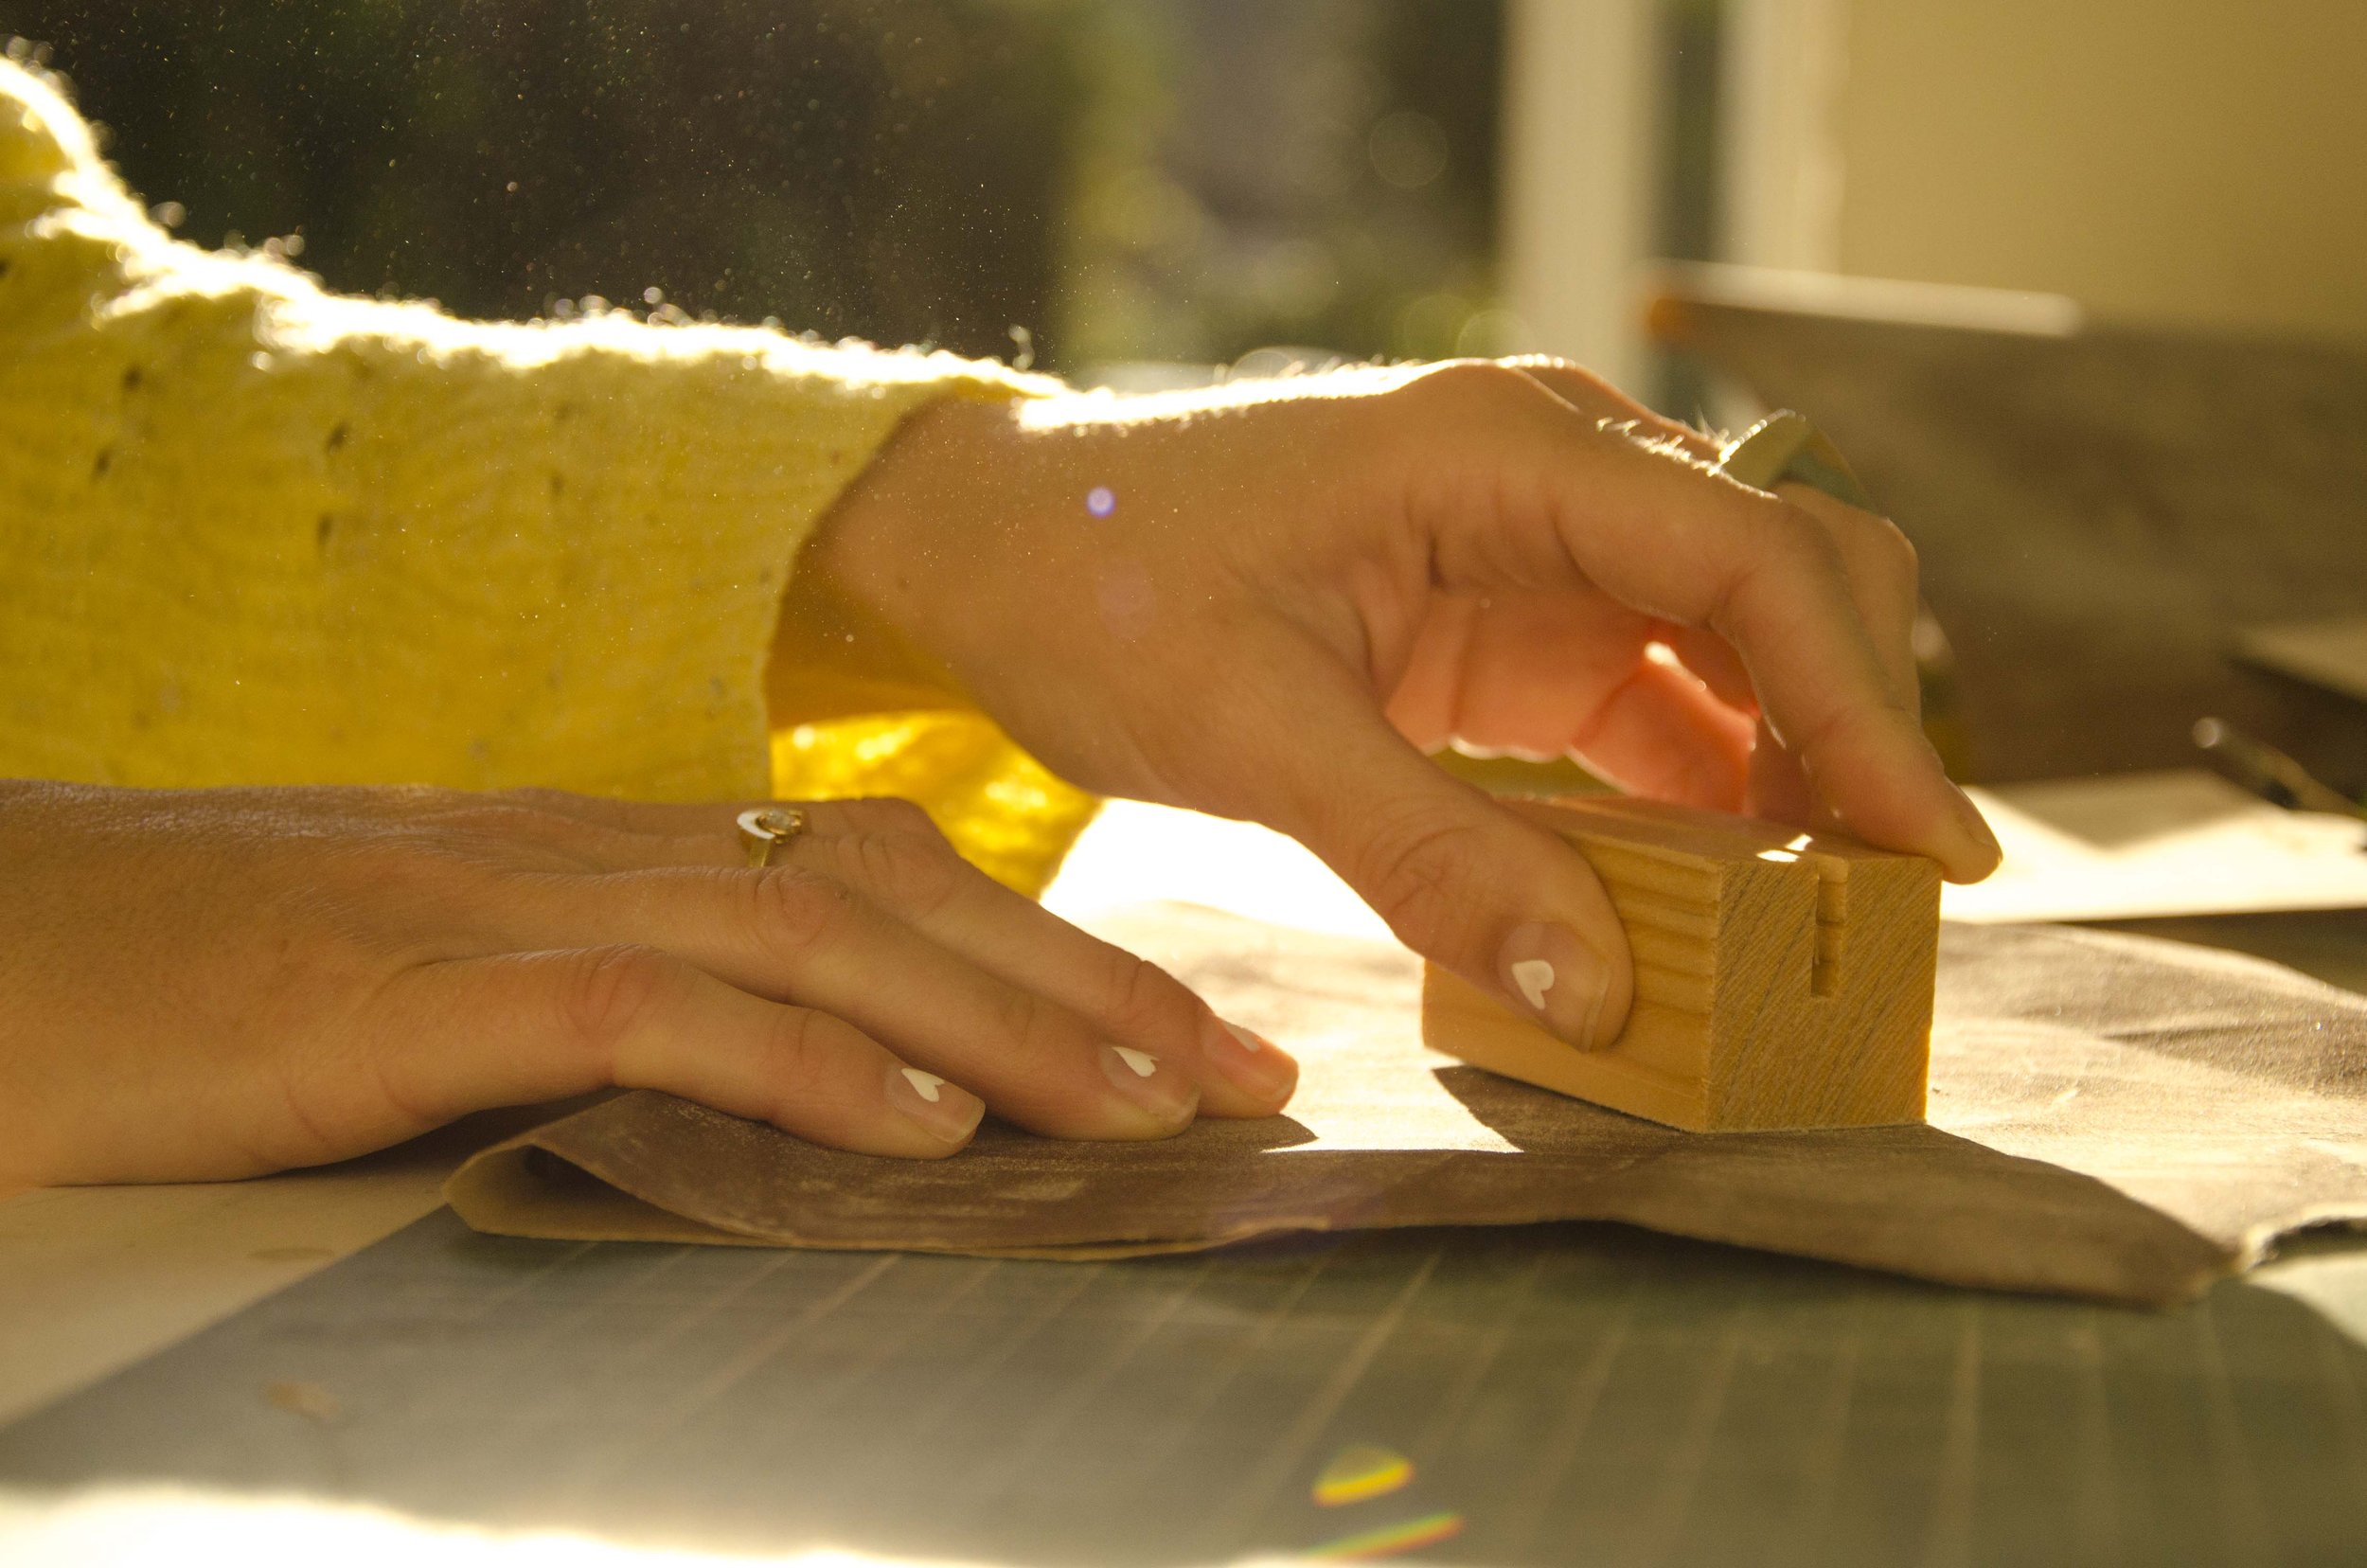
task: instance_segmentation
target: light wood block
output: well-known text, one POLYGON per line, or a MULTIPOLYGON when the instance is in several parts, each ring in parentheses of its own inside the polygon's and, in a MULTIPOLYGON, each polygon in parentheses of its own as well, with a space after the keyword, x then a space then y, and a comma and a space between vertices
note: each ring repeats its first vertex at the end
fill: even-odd
POLYGON ((1425 971, 1423 1037, 1432 1048, 1505 1076, 1689 1131, 1735 1131, 1879 1125, 1923 1120, 1935 974, 1940 877, 1934 862, 1740 817, 1614 796, 1513 803, 1577 847, 1605 884, 1626 930, 1634 960, 1635 1000, 1625 1030, 1610 1047, 1590 1053, 1569 1045, 1463 980, 1433 966, 1425 971))

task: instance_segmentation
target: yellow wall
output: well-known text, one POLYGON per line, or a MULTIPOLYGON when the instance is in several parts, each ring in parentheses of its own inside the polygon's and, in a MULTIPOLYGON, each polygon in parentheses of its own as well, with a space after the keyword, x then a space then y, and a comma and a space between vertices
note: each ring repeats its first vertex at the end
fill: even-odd
POLYGON ((2287 331, 2367 335, 2367 0, 1846 0, 1845 67, 1833 108, 1840 169, 1837 263, 1847 274, 2064 292, 2106 315, 2287 331))

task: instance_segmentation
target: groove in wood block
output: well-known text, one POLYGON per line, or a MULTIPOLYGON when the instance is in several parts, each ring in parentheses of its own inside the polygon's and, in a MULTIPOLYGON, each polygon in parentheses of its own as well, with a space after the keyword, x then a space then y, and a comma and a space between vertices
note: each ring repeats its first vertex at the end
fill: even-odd
POLYGON ((1431 1047, 1489 1070, 1665 1123, 1698 1131, 1858 1126, 1916 1121, 1924 1115, 1938 924, 1938 869, 1931 861, 1726 814, 1612 796, 1515 804, 1581 850, 1603 882, 1627 932, 1635 964, 1635 1001, 1623 1034, 1604 1051, 1580 1052, 1455 976, 1432 967, 1425 972, 1424 1036, 1431 1047))

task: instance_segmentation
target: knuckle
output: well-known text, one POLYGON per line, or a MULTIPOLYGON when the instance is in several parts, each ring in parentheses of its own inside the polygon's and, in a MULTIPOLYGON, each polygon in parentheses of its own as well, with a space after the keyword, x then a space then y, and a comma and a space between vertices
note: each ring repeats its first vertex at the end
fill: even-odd
POLYGON ((1755 535, 1769 563, 1781 570, 1842 578, 1846 576, 1844 556, 1833 534, 1812 512, 1788 500, 1774 500, 1755 535))
POLYGON ((1435 951, 1454 923, 1453 911, 1465 902, 1454 895, 1473 865, 1485 864, 1485 836, 1475 826, 1427 812, 1386 825, 1370 838, 1364 854, 1362 884, 1370 890, 1376 910, 1404 942, 1419 951, 1435 951))
POLYGON ((466 835, 439 829, 343 845, 332 850, 328 869, 342 902, 354 911, 372 905, 383 908, 420 907, 435 909, 473 906, 487 891, 492 862, 466 835))
POLYGON ((1837 557, 1856 565, 1913 579, 1918 568, 1917 551, 1904 531, 1888 518, 1837 502, 1825 502, 1821 496, 1814 498, 1814 508, 1789 500, 1785 502, 1821 533, 1837 557))
POLYGON ((1450 360, 1427 368, 1410 383, 1413 387, 1446 400, 1488 402, 1509 396, 1535 398, 1539 385, 1520 369, 1494 360, 1450 360))
POLYGON ((1033 1061, 1050 1057, 1057 1049, 1065 1032, 1060 1019, 1053 1007, 1036 993, 1010 987, 994 1003, 991 1013, 993 1025, 1006 1052, 1017 1058, 1033 1061))
POLYGON ((1120 948, 1107 948, 1099 993, 1106 999, 1102 1009, 1104 1021, 1119 1033, 1140 1036, 1189 1031, 1196 1021, 1198 1004, 1182 984, 1154 964, 1120 948))
POLYGON ((1703 624, 1740 650, 1752 644, 1754 629, 1765 629, 1772 606, 1785 602, 1844 604, 1850 594, 1850 576, 1845 557, 1830 531, 1806 509, 1781 497, 1760 497, 1757 516, 1752 517, 1714 579, 1704 604, 1703 624))
POLYGON ((1894 704, 1876 706, 1854 704, 1837 705, 1798 725, 1789 739, 1798 751, 1807 757, 1861 757, 1872 743, 1871 736, 1887 714, 1897 711, 1894 704))
POLYGON ((676 984, 675 963, 654 948, 630 945, 590 950, 574 957, 575 971, 566 978, 561 994, 568 1038, 585 1054, 602 1061, 612 1060, 620 1047, 641 1030, 676 984))
POLYGON ((846 1027, 832 1017, 806 1008, 784 1008, 773 1026, 774 1033, 765 1056, 766 1091, 783 1120, 797 1107, 812 1108, 820 1100, 844 1096, 844 1086, 837 1082, 831 1067, 838 1057, 832 1037, 846 1027))
POLYGON ((901 912, 925 918, 952 899, 967 867, 943 840, 889 832, 860 832, 841 842, 841 851, 856 880, 887 905, 901 912))
POLYGON ((939 842, 943 842, 941 833, 927 811, 914 801, 899 797, 889 797, 881 801, 881 809, 886 820, 896 830, 939 842))
POLYGON ((1761 529, 1762 535, 1778 547, 1811 556, 1832 556, 1838 553, 1828 527, 1820 517, 1806 507, 1786 496, 1773 497, 1761 529))
POLYGON ((757 941, 767 950, 780 955, 797 956, 824 944, 842 931, 853 913, 855 899, 848 889, 837 881, 792 866, 771 868, 757 875, 750 884, 753 906, 750 918, 757 941))
POLYGON ((1524 372, 1544 371, 1577 384, 1582 384, 1608 396, 1622 396, 1611 383, 1591 368, 1577 362, 1548 353, 1526 353, 1499 359, 1494 363, 1524 372))
POLYGON ((907 836, 943 842, 942 834, 925 810, 909 799, 892 796, 876 796, 846 801, 839 804, 839 812, 848 825, 860 831, 886 835, 907 836))

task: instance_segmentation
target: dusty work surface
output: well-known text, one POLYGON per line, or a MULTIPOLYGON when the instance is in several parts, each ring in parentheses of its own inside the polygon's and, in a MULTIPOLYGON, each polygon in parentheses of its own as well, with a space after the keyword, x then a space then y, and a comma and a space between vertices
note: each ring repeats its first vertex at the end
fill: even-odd
POLYGON ((899 1162, 845 1154, 654 1093, 618 1097, 479 1159, 451 1187, 461 1215, 482 1228, 550 1238, 762 1241, 1089 1258, 1215 1245, 1275 1232, 1600 1219, 1957 1283, 2163 1306, 2256 1260, 2276 1234, 2314 1221, 2367 1215, 2367 1001, 2276 967, 2179 944, 2044 928, 1954 928, 1944 936, 1930 1126, 1703 1135, 1680 1132, 1448 1061, 1419 1047, 1413 961, 1402 950, 1168 905, 1100 924, 1109 935, 1165 963, 1226 1014, 1301 1051, 1307 1071, 1290 1115, 1255 1122, 1203 1121, 1170 1142, 1146 1146, 1062 1143, 990 1125, 972 1149, 943 1163, 899 1162))
POLYGON ((1390 1526, 1460 1524, 1425 1556, 1451 1562, 1722 1564, 2351 1562, 2367 1535, 2367 1349, 2335 1325, 2362 1317, 2239 1279, 2170 1314, 1952 1290, 1603 1226, 1402 1232, 1272 1243, 1211 1255, 1096 1264, 512 1239, 474 1234, 437 1214, 177 1347, 0 1434, 0 1487, 46 1488, 111 1479, 373 1501, 428 1520, 587 1529, 646 1541, 769 1550, 828 1542, 878 1552, 1031 1563, 1179 1563, 1310 1547, 1390 1526), (1407 1485, 1335 1507, 1309 1495, 1331 1460, 1354 1444, 1381 1445, 1412 1462, 1407 1485))

